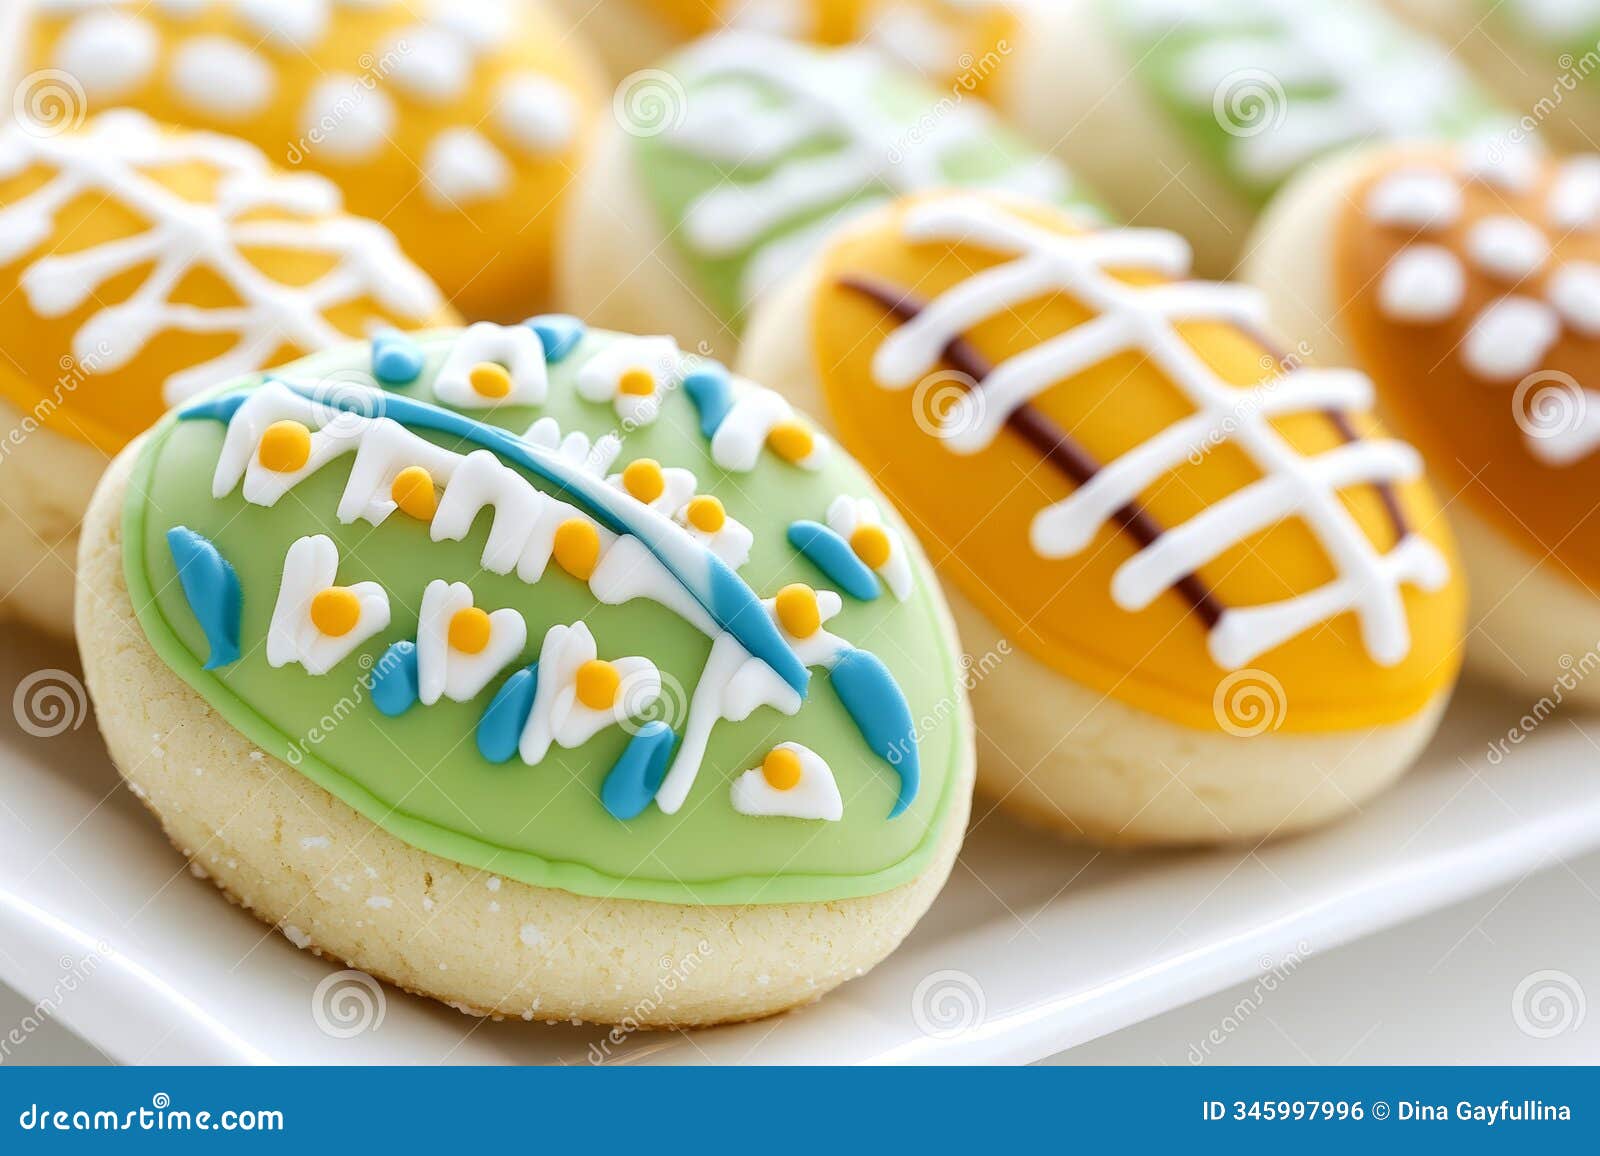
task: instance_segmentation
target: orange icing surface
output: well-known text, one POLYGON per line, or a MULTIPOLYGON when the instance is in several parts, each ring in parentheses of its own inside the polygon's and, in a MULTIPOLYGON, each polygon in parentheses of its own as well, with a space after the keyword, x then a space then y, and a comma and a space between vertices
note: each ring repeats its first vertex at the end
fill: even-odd
MULTIPOLYGON (((1459 356, 1463 340, 1481 310, 1514 288, 1462 263, 1469 272, 1465 302, 1447 321, 1429 324, 1401 323, 1383 315, 1377 290, 1385 267, 1414 237, 1413 230, 1374 223, 1364 209, 1371 189, 1385 175, 1405 166, 1430 165, 1452 172, 1458 159, 1447 150, 1391 152, 1348 193, 1336 236, 1335 288, 1344 307, 1343 319, 1359 364, 1376 382, 1385 416, 1424 454, 1437 485, 1539 560, 1552 559, 1571 577, 1600 595, 1600 519, 1595 516, 1594 496, 1600 492, 1600 452, 1564 465, 1551 464, 1533 453, 1516 420, 1515 381, 1494 382, 1472 375, 1459 356)), ((1557 166, 1546 161, 1527 192, 1462 179, 1463 211, 1459 222, 1417 238, 1461 254, 1468 229, 1486 216, 1516 215, 1539 227, 1552 243, 1552 256, 1537 273, 1514 285, 1516 295, 1544 300, 1551 272, 1571 261, 1600 262, 1600 229, 1559 229, 1547 219, 1544 202, 1557 166)), ((1580 386, 1600 388, 1600 339, 1586 338, 1563 326, 1560 338, 1544 357, 1539 371, 1563 373, 1580 386)))
MULTIPOLYGON (((90 102, 90 114, 112 107, 133 107, 164 123, 214 130, 250 141, 279 166, 306 168, 323 174, 340 186, 348 212, 382 222, 455 304, 468 316, 518 320, 544 301, 563 195, 580 160, 588 124, 604 88, 596 65, 538 4, 508 5, 516 15, 515 32, 496 45, 493 54, 476 59, 464 93, 445 102, 411 96, 388 77, 399 59, 409 52, 423 6, 397 3, 374 5, 330 4, 326 30, 309 49, 264 38, 226 4, 205 4, 176 15, 155 4, 139 6, 136 17, 161 33, 161 58, 147 80, 112 101, 90 102), (213 36, 237 42, 270 63, 273 91, 263 109, 242 119, 197 105, 176 92, 169 76, 178 45, 213 36), (498 82, 520 72, 545 77, 572 93, 580 122, 570 145, 530 156, 500 135, 495 118, 498 82), (489 138, 510 166, 510 182, 503 194, 442 204, 426 194, 424 166, 430 143, 446 130, 470 128, 489 138), (393 102, 395 115, 386 146, 359 162, 345 159, 316 135, 330 130, 307 122, 307 110, 317 84, 344 75, 351 77, 349 104, 358 110, 369 87, 393 102)), ((42 11, 33 16, 22 71, 49 68, 78 11, 74 6, 58 14, 42 11)))
MULTIPOLYGON (((1040 509, 1073 493, 1074 483, 1009 427, 981 452, 958 456, 930 432, 929 391, 916 389, 890 390, 875 384, 871 359, 896 324, 881 305, 839 282, 842 277, 860 276, 908 291, 923 302, 1007 258, 974 246, 908 242, 900 235, 904 204, 843 235, 827 254, 812 313, 813 350, 832 424, 845 447, 865 465, 921 538, 933 562, 1005 635, 1052 668, 1100 692, 1195 728, 1219 727, 1212 699, 1225 673, 1207 653, 1207 627, 1183 595, 1169 589, 1142 611, 1123 611, 1111 600, 1112 575, 1140 546, 1114 523, 1103 526, 1089 548, 1066 559, 1044 559, 1029 544, 1030 523, 1040 509)), ((1278 680, 1283 690, 1282 728, 1301 732, 1353 728, 1407 719, 1451 683, 1457 670, 1466 592, 1458 576, 1434 594, 1403 586, 1412 647, 1400 663, 1384 668, 1368 657, 1355 613, 1345 612, 1258 657, 1249 666, 1278 680)), ((1103 465, 1193 410, 1176 387, 1141 355, 1125 352, 1043 392, 1033 404, 1103 465)), ((1333 578, 1334 568, 1306 524, 1290 519, 1243 540, 1198 572, 1225 607, 1250 606, 1296 596, 1333 578)), ((1243 451, 1226 442, 1167 473, 1141 495, 1142 506, 1162 527, 1176 526, 1261 475, 1243 451)), ((980 323, 965 334, 971 346, 993 366, 1089 319, 1089 311, 1063 293, 1053 293, 980 323)), ((1226 382, 1247 386, 1272 377, 1277 365, 1267 346, 1228 324, 1180 324, 1180 332, 1226 382)), ((1425 483, 1395 487, 1409 526, 1433 542, 1456 569, 1449 531, 1425 483)), ((1274 419, 1275 427, 1301 452, 1310 456, 1345 442, 1328 415, 1307 412, 1274 419)), ((1377 549, 1390 549, 1397 536, 1376 486, 1358 486, 1341 496, 1377 549)), ((1064 234, 1076 230, 1056 211, 1035 207, 1020 214, 1064 234)), ((1365 437, 1383 432, 1369 415, 1352 414, 1349 421, 1365 437)))
MULTIPOLYGON (((73 337, 91 316, 130 297, 147 278, 148 264, 110 278, 76 310, 50 319, 34 314, 18 279, 42 255, 75 253, 146 232, 150 223, 127 205, 91 190, 78 195, 57 212, 51 238, 9 265, 0 266, 0 332, 16 336, 6 341, 6 357, 0 360, 0 396, 38 425, 114 453, 164 413, 163 385, 170 374, 224 353, 239 342, 235 333, 197 334, 170 329, 157 333, 126 365, 115 369, 96 369, 94 355, 73 359, 73 337)), ((243 250, 253 265, 279 284, 298 287, 310 284, 336 266, 338 257, 304 248, 280 247, 243 250)), ((330 308, 324 315, 331 325, 357 339, 376 323, 414 327, 417 321, 389 313, 369 298, 359 298, 330 308)), ((208 202, 216 196, 217 172, 203 161, 162 166, 159 183, 187 201, 208 202)), ((171 300, 213 309, 238 303, 235 292, 211 270, 196 267, 176 284, 171 300)), ((53 177, 54 169, 37 164, 0 183, 0 206, 14 203, 53 177)), ((311 352, 286 342, 265 359, 268 365, 282 364, 311 352)), ((455 315, 445 308, 437 320, 448 325, 455 315)), ((261 212, 255 218, 273 220, 272 212, 261 212)))
MULTIPOLYGON (((930 79, 947 82, 958 81, 979 92, 993 73, 995 58, 1004 55, 1017 40, 1019 19, 1006 3, 962 3, 957 0, 838 0, 787 0, 787 8, 795 14, 796 27, 792 34, 821 45, 843 45, 867 38, 887 8, 914 9, 936 35, 958 48, 951 60, 930 79)), ((697 36, 723 26, 745 6, 748 0, 637 0, 640 4, 685 37, 697 36)))

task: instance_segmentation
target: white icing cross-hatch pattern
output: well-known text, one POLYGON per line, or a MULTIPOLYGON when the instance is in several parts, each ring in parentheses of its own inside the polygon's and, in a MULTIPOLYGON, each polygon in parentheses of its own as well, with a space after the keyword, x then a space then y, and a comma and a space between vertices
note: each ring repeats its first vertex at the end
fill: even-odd
POLYGON ((250 145, 218 134, 165 132, 143 115, 121 109, 96 118, 85 131, 44 137, 14 125, 0 133, 0 181, 40 166, 52 173, 45 183, 0 210, 0 267, 38 252, 19 279, 32 311, 46 318, 64 317, 91 301, 104 284, 133 270, 150 268, 142 283, 126 300, 97 309, 74 334, 72 354, 101 373, 123 368, 161 334, 232 335, 238 341, 217 357, 176 371, 164 382, 163 397, 171 406, 212 384, 262 368, 283 345, 309 353, 349 340, 325 315, 338 306, 366 298, 401 318, 424 322, 441 306, 436 288, 400 251, 391 233, 374 222, 339 214, 340 195, 331 183, 310 174, 277 174, 250 145), (84 195, 113 200, 147 223, 145 232, 59 255, 45 251, 62 208, 84 195), (242 251, 300 251, 333 259, 333 268, 306 286, 285 285, 265 275, 242 251), (209 202, 184 199, 156 178, 162 169, 197 163, 217 173, 216 197, 209 202), (189 273, 204 270, 230 287, 237 300, 210 308, 173 300, 189 273))
MULTIPOLYGON (((1544 198, 1542 223, 1509 213, 1487 215, 1471 224, 1459 253, 1434 238, 1462 221, 1464 185, 1472 179, 1510 182, 1509 192, 1526 193, 1536 173, 1507 165, 1492 172, 1472 172, 1442 163, 1411 165, 1384 176, 1369 191, 1365 210, 1374 223, 1415 237, 1387 264, 1378 287, 1378 307, 1387 319, 1403 325, 1430 325, 1456 319, 1464 306, 1470 277, 1480 277, 1500 291, 1473 319, 1455 355, 1471 376, 1492 384, 1511 385, 1539 370, 1565 329, 1588 339, 1600 338, 1600 264, 1583 260, 1557 261, 1552 238, 1600 227, 1600 157, 1584 156, 1563 163, 1544 198), (1543 296, 1531 282, 1543 276, 1543 296)), ((1551 465, 1565 465, 1600 448, 1600 392, 1584 386, 1585 418, 1555 435, 1543 430, 1523 435, 1528 451, 1551 465)))
MULTIPOLYGON (((682 58, 681 79, 695 89, 682 122, 663 136, 672 148, 727 168, 732 176, 691 204, 682 223, 682 236, 693 251, 713 260, 752 252, 741 289, 745 302, 752 302, 796 269, 842 221, 839 211, 793 229, 793 224, 828 210, 842 210, 852 216, 895 195, 946 186, 948 155, 997 131, 993 117, 974 100, 954 105, 927 127, 885 110, 880 88, 887 70, 880 56, 862 49, 825 52, 735 32, 704 41, 682 58), (764 98, 769 89, 782 97, 777 105, 764 98)), ((1053 162, 1033 160, 998 176, 992 186, 1048 200, 1061 200, 1071 188, 1067 173, 1053 162)))
MULTIPOLYGON (((498 49, 516 29, 516 5, 508 0, 420 0, 391 4, 384 0, 209 0, 232 10, 240 36, 179 35, 164 66, 161 31, 147 17, 152 13, 181 22, 209 4, 207 0, 40 0, 40 11, 69 17, 50 64, 75 76, 91 101, 104 106, 125 98, 160 74, 175 97, 197 113, 221 123, 242 123, 265 113, 280 89, 279 66, 310 68, 340 9, 359 10, 392 7, 416 14, 415 22, 347 61, 333 61, 312 87, 298 118, 299 128, 330 161, 351 164, 366 162, 391 146, 404 116, 395 95, 426 106, 444 106, 460 98, 474 82, 474 72, 483 56, 498 49)), ((494 199, 510 191, 512 163, 503 149, 536 157, 564 150, 575 137, 580 119, 574 96, 558 81, 535 71, 521 71, 499 80, 491 116, 481 125, 463 123, 442 130, 427 142, 419 162, 427 177, 422 192, 439 207, 494 199)))
POLYGON ((1116 570, 1111 593, 1117 606, 1134 612, 1250 535, 1291 517, 1307 525, 1338 574, 1332 581, 1296 597, 1263 605, 1226 607, 1209 633, 1209 651, 1220 667, 1237 668, 1302 632, 1349 610, 1358 616, 1365 645, 1374 662, 1392 666, 1408 654, 1411 639, 1400 586, 1437 589, 1448 579, 1448 565, 1431 543, 1410 532, 1388 553, 1379 553, 1339 497, 1344 487, 1401 482, 1421 475, 1420 455, 1397 440, 1356 439, 1313 457, 1302 455, 1273 427, 1272 418, 1290 413, 1369 409, 1374 399, 1370 380, 1353 372, 1296 368, 1261 389, 1247 390, 1221 380, 1174 324, 1207 320, 1260 330, 1264 303, 1250 290, 1212 283, 1169 281, 1139 287, 1106 273, 1107 267, 1179 278, 1188 273, 1189 247, 1175 234, 1150 230, 1108 230, 1069 235, 1043 228, 978 198, 948 197, 913 206, 905 216, 904 235, 913 243, 967 244, 1013 258, 950 287, 884 339, 874 357, 873 374, 883 388, 907 389, 939 365, 948 344, 982 321, 1051 292, 1065 293, 1091 311, 1091 319, 1000 363, 947 414, 947 446, 957 453, 978 453, 990 444, 1013 413, 1041 393, 1120 352, 1138 350, 1176 386, 1195 411, 1104 466, 1068 497, 1040 511, 1031 525, 1031 545, 1043 558, 1068 558, 1086 549, 1113 514, 1202 446, 1226 442, 1246 453, 1262 475, 1181 525, 1171 526, 1116 570))

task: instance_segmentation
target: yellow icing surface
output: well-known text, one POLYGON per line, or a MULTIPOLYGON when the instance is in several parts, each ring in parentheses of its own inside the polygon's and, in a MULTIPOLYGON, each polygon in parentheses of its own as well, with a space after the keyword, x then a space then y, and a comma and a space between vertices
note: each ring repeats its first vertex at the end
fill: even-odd
MULTIPOLYGON (((867 467, 918 530, 934 564, 1012 640, 1062 674, 1127 703, 1199 729, 1222 726, 1213 698, 1227 673, 1209 655, 1207 626, 1188 598, 1170 588, 1143 610, 1122 610, 1111 597, 1113 574, 1142 547, 1112 518, 1085 550, 1054 560, 1033 552, 1029 535, 1035 514, 1075 492, 1076 483, 1010 426, 979 452, 959 455, 935 435, 933 390, 882 388, 875 378, 872 358, 898 324, 881 304, 840 282, 850 276, 893 287, 923 302, 1010 258, 972 245, 904 240, 904 203, 843 234, 826 255, 812 311, 812 348, 832 423, 846 449, 867 467)), ((1309 628, 1246 664, 1281 685, 1281 728, 1308 733, 1406 720, 1452 682, 1458 667, 1466 599, 1448 529, 1426 484, 1416 480, 1391 489, 1408 527, 1432 542, 1450 563, 1451 578, 1434 593, 1401 587, 1411 646, 1401 662, 1383 667, 1368 654, 1356 614, 1347 611, 1309 628)), ((1194 409, 1182 392, 1140 353, 1119 353, 1045 390, 1031 404, 1102 466, 1140 445, 1194 409)), ((1334 565, 1305 521, 1291 517, 1250 535, 1202 567, 1197 574, 1223 607, 1244 608, 1297 597, 1337 577, 1334 565)), ((1252 456, 1223 440, 1191 455, 1141 492, 1138 502, 1162 531, 1181 525, 1262 475, 1252 456)), ((993 367, 1091 319, 1090 310, 1060 291, 988 317, 964 332, 969 345, 993 367)), ((1225 382, 1247 387, 1274 377, 1279 362, 1266 344, 1228 323, 1179 322, 1178 333, 1225 382)), ((1339 496, 1376 550, 1390 550, 1399 536, 1379 487, 1359 484, 1339 496)), ((1272 424, 1299 454, 1314 455, 1346 444, 1334 419, 1321 411, 1273 417, 1272 424)), ((1016 214, 1064 235, 1078 231, 1056 210, 1010 206, 1016 214)), ((1370 414, 1349 414, 1348 423, 1364 438, 1383 434, 1370 414)), ((1111 271, 1127 283, 1150 284, 1156 276, 1111 271)))
POLYGON ((957 83, 980 92, 1018 37, 1018 19, 1005 0, 760 0, 753 4, 748 0, 634 0, 687 39, 726 26, 745 26, 831 46, 868 40, 909 65, 937 83, 957 83))
MULTIPOLYGON (((155 58, 147 70, 114 89, 81 76, 90 114, 111 107, 133 107, 164 122, 225 132, 256 144, 276 164, 319 171, 340 185, 349 211, 381 221, 466 315, 516 321, 547 306, 553 243, 567 186, 578 166, 603 89, 597 68, 579 43, 560 29, 540 4, 526 1, 502 6, 509 22, 504 31, 480 22, 489 5, 458 4, 460 25, 479 24, 479 41, 449 29, 423 5, 400 2, 325 5, 326 24, 314 32, 270 34, 227 2, 178 7, 139 3, 109 4, 113 16, 155 35, 155 58), (245 111, 233 111, 227 99, 195 99, 180 82, 186 52, 220 41, 251 59, 251 89, 257 76, 266 77, 265 95, 245 111), (569 139, 531 145, 506 127, 518 104, 506 96, 509 81, 530 79, 557 89, 557 101, 574 115, 569 139), (402 78, 419 73, 448 77, 438 95, 422 95, 402 78), (486 171, 498 175, 475 191, 460 173, 486 171), (372 143, 353 150, 341 144, 355 135, 372 143), (435 163, 456 177, 433 179, 435 163)), ((20 71, 70 68, 80 60, 84 21, 108 16, 94 6, 37 11, 29 28, 20 71)))
MULTIPOLYGON (((84 188, 54 212, 49 236, 0 269, 0 332, 7 334, 5 359, 0 359, 0 394, 31 422, 113 453, 154 422, 166 408, 162 390, 170 375, 228 353, 242 344, 236 331, 197 332, 165 323, 124 363, 118 365, 116 352, 99 344, 85 326, 145 288, 154 264, 139 261, 110 276, 71 311, 44 317, 32 305, 25 278, 43 259, 107 253, 150 236, 153 222, 127 199, 84 188)), ((288 243, 241 245, 234 251, 286 294, 293 294, 327 276, 339 264, 340 256, 319 247, 288 243)), ((182 219, 187 205, 210 206, 219 198, 219 167, 198 158, 143 171, 165 207, 182 219)), ((441 306, 430 316, 402 316, 381 306, 369 295, 360 295, 327 307, 320 315, 339 336, 362 337, 375 326, 415 327, 451 323, 454 312, 441 306)), ((167 289, 171 305, 209 312, 241 305, 240 297, 225 279, 198 261, 167 289)), ((36 158, 9 178, 0 178, 0 215, 63 178, 59 168, 36 158)), ((297 229, 351 221, 342 215, 292 216, 268 207, 245 214, 251 223, 297 229)), ((254 342, 251 368, 266 368, 310 353, 287 334, 273 349, 254 342)), ((275 451, 291 456, 298 448, 288 432, 275 451)), ((191 227, 206 228, 216 222, 196 211, 191 227)), ((167 249, 185 242, 174 236, 167 249)))

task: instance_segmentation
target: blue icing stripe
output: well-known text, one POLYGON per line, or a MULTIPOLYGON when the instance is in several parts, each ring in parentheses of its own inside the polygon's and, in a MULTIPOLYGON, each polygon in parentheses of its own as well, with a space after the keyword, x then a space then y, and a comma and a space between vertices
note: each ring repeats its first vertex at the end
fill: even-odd
POLYGON ((630 820, 642 813, 653 800, 663 781, 677 738, 669 725, 661 720, 652 720, 640 728, 608 774, 602 786, 600 797, 605 809, 619 820, 630 820))
POLYGON ((407 640, 393 643, 379 660, 374 670, 371 689, 372 701, 378 710, 389 717, 399 717, 418 701, 418 667, 415 643, 407 640))
POLYGON ((712 438, 733 405, 731 382, 727 370, 719 364, 711 363, 686 376, 682 386, 696 408, 700 419, 700 430, 703 437, 712 438))
MULTIPOLYGON (((755 593, 723 561, 665 516, 645 507, 602 480, 585 474, 555 452, 524 441, 510 432, 413 398, 391 393, 369 398, 318 390, 272 378, 305 398, 332 408, 378 418, 387 417, 403 425, 435 431, 486 448, 553 484, 561 493, 575 500, 612 532, 636 536, 703 607, 720 628, 733 635, 748 653, 766 663, 803 698, 809 683, 809 671, 785 641, 755 593)), ((210 419, 228 422, 248 395, 242 391, 197 403, 179 412, 180 420, 210 419)))
POLYGON ((920 767, 915 729, 908 703, 887 667, 872 653, 858 649, 851 649, 844 652, 831 669, 831 682, 842 703, 872 751, 895 769, 900 779, 899 796, 889 817, 893 818, 904 812, 916 797, 920 783, 920 767))
POLYGON ((877 576, 865 565, 846 541, 829 527, 809 520, 800 520, 791 524, 787 533, 788 541, 832 582, 856 599, 871 602, 880 596, 881 590, 877 576))
POLYGON ((237 576, 232 566, 206 537, 184 526, 175 526, 167 532, 166 539, 186 601, 206 636, 209 653, 203 669, 212 670, 236 662, 240 655, 240 629, 242 594, 237 576))
POLYGON ((421 345, 398 330, 384 330, 374 335, 371 342, 372 372, 378 382, 392 386, 409 385, 421 375, 425 360, 421 345))
POLYGON ((577 317, 564 314, 545 314, 528 319, 525 323, 539 337, 547 363, 553 364, 564 360, 582 340, 586 333, 586 327, 577 317))
POLYGON ((506 763, 517 753, 521 735, 532 708, 536 692, 538 662, 517 672, 501 687, 482 716, 476 730, 476 742, 479 752, 489 761, 498 764, 506 763))

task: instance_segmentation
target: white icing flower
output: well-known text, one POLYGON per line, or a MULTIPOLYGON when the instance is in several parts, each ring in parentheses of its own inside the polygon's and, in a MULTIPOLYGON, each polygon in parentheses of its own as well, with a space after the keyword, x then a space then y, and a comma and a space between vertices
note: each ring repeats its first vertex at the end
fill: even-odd
POLYGON ((859 559, 879 576, 897 599, 903 601, 911 595, 913 582, 911 563, 905 545, 897 531, 887 524, 876 504, 870 498, 854 499, 847 495, 841 495, 829 505, 826 515, 827 525, 849 544, 859 559))
POLYGON ((843 818, 843 803, 833 772, 824 759, 800 743, 786 742, 777 745, 766 755, 761 766, 745 771, 733 781, 730 801, 737 812, 752 816, 774 816, 813 820, 837 821, 843 818))
POLYGON ((266 658, 274 668, 298 661, 312 676, 324 674, 369 638, 386 628, 391 620, 388 593, 376 582, 361 582, 348 586, 335 586, 339 559, 336 544, 323 534, 296 539, 286 554, 280 589, 268 630, 266 658))
POLYGON ((753 534, 746 526, 729 516, 720 500, 710 495, 700 495, 693 498, 677 510, 675 517, 689 532, 692 537, 706 545, 713 553, 732 568, 737 569, 747 563, 754 538, 753 534))
POLYGON ((536 334, 527 326, 477 322, 462 332, 440 369, 432 388, 439 401, 462 409, 479 409, 505 405, 538 405, 544 403, 549 388, 543 348, 536 334))
POLYGON ((696 476, 687 469, 663 466, 652 458, 640 458, 632 461, 620 472, 606 478, 609 484, 653 509, 670 516, 681 510, 693 496, 697 485, 696 476))
POLYGON ((768 446, 783 459, 803 468, 813 470, 820 468, 827 458, 827 442, 814 428, 800 418, 786 400, 771 390, 746 383, 712 437, 711 457, 725 469, 746 473, 755 468, 763 448, 768 446))
POLYGON ((588 627, 581 621, 568 625, 555 625, 547 632, 540 650, 534 703, 520 739, 519 754, 528 766, 540 763, 552 744, 569 749, 581 746, 601 730, 645 711, 661 695, 660 673, 650 660, 635 655, 610 661, 598 659, 596 643, 588 627))
POLYGON ((475 607, 472 591, 465 583, 436 580, 430 582, 423 594, 417 637, 418 695, 423 705, 433 705, 442 695, 460 703, 472 700, 523 648, 528 634, 521 613, 506 607, 489 613, 475 607))
POLYGON ((615 342, 590 359, 579 372, 576 387, 580 395, 591 402, 611 402, 620 419, 637 425, 649 424, 658 417, 663 393, 676 384, 680 370, 680 352, 670 337, 654 336, 623 339, 615 342))

